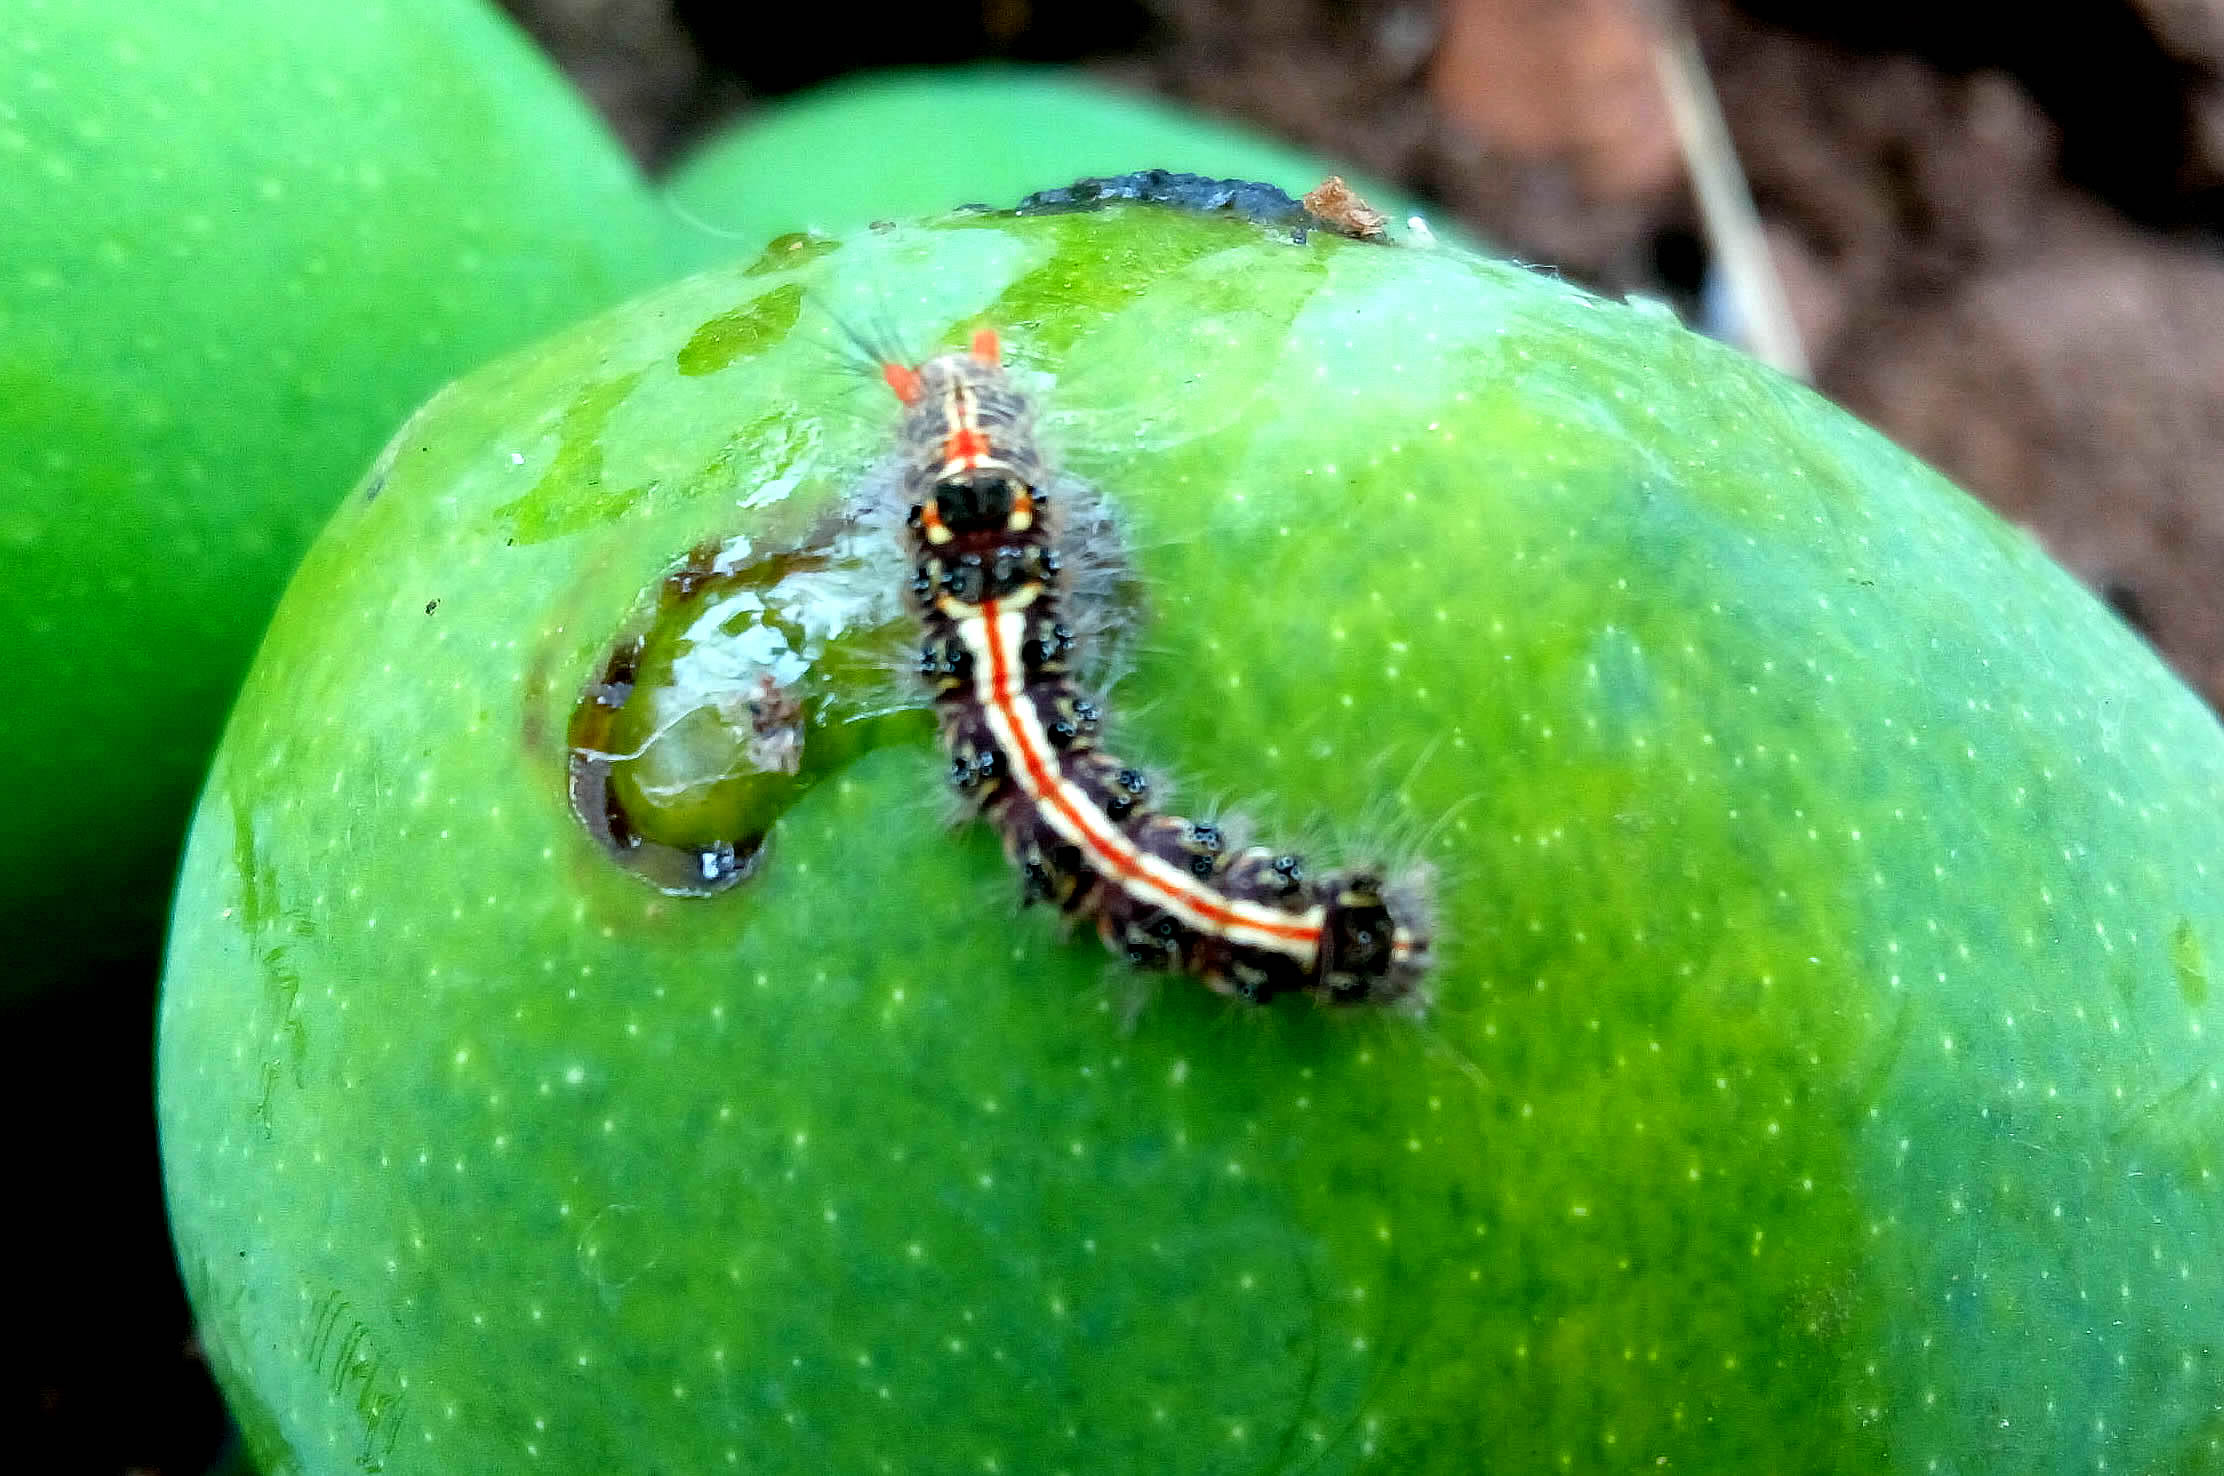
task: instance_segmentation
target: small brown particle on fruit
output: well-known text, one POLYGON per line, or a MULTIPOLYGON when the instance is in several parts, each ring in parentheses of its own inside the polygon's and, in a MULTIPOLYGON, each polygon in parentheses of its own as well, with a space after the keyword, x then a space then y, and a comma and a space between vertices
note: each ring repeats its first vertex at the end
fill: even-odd
POLYGON ((1382 241, 1387 239, 1388 216, 1370 205, 1338 176, 1331 175, 1303 197, 1303 204, 1327 228, 1338 234, 1361 240, 1382 241))

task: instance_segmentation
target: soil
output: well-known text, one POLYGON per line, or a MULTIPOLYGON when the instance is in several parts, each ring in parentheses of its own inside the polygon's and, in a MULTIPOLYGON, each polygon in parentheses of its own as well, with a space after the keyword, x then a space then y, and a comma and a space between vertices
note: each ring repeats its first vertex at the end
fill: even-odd
MULTIPOLYGON (((1688 8, 1820 387, 2036 532, 2217 704, 2224 707, 2224 0, 2062 0, 2041 24, 2012 0, 1845 2, 1691 0, 1688 8)), ((1511 252, 1608 292, 1646 291, 1702 313, 1711 260, 1649 68, 1648 0, 1113 0, 1069 8, 1014 0, 917 0, 864 26, 848 7, 767 12, 708 0, 504 0, 652 168, 766 100, 852 69, 993 57, 1083 64, 1105 80, 1246 122, 1396 180, 1511 252)), ((66 1164, 37 1165, 51 1269, 30 1291, 22 1327, 69 1329, 26 1345, 28 1378, 0 1377, 0 1393, 30 1392, 26 1439, 7 1443, 32 1469, 190 1473, 208 1469, 224 1427, 168 1258, 145 1101, 89 1091, 85 1101, 18 1101, 21 1121, 75 1116, 70 1163, 89 1141, 118 1166, 99 1193, 74 1188, 66 1164)), ((20 1042, 101 1037, 98 1003, 58 1002, 60 1018, 10 1033, 20 1042)))

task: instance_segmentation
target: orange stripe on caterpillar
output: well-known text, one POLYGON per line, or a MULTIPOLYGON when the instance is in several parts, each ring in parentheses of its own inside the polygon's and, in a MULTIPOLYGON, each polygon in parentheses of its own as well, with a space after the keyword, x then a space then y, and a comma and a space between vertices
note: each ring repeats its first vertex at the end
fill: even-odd
POLYGON ((948 463, 970 469, 990 453, 991 443, 986 435, 976 428, 960 427, 945 437, 944 456, 948 463))
POLYGON ((1054 811, 1065 823, 1061 828, 1086 849, 1091 861, 1126 884, 1145 890, 1162 903, 1173 903, 1205 926, 1227 935, 1255 934, 1269 945, 1300 944, 1299 956, 1309 956, 1318 946, 1322 930, 1319 921, 1285 921, 1224 897, 1209 887, 1175 873, 1157 858, 1146 854, 1066 779, 1047 744, 1037 739, 1035 722, 1012 678, 1018 667, 1008 656, 1012 643, 1003 621, 1025 617, 1004 614, 993 600, 983 603, 980 614, 960 623, 960 635, 986 659, 988 673, 982 683, 984 701, 997 711, 1007 753, 1020 759, 1014 771, 1031 798, 1054 811))

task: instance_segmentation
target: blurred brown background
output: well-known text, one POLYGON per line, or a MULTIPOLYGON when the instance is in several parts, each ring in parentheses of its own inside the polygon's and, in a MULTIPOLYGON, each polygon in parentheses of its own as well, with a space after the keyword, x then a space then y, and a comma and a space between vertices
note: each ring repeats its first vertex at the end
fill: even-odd
POLYGON ((654 166, 759 101, 857 68, 999 57, 1078 64, 1105 81, 1233 118, 1400 182, 1508 251, 1607 292, 1649 291, 1703 318, 1716 255, 1692 198, 1654 64, 1662 30, 1690 25, 1764 224, 1764 237, 1819 387, 2023 523, 2224 706, 2224 0, 1880 0, 1839 4, 1642 0, 1100 0, 1081 6, 1014 0, 922 0, 890 12, 827 6, 819 17, 699 0, 504 0, 582 85, 638 155, 654 166))

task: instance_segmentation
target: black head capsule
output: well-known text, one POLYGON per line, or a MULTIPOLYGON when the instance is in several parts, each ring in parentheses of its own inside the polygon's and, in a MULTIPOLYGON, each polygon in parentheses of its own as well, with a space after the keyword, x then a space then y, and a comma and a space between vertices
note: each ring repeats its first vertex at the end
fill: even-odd
POLYGON ((1021 497, 1011 478, 1002 471, 982 469, 961 473, 935 482, 933 494, 936 515, 945 528, 958 535, 999 530, 1010 525, 1021 497))

